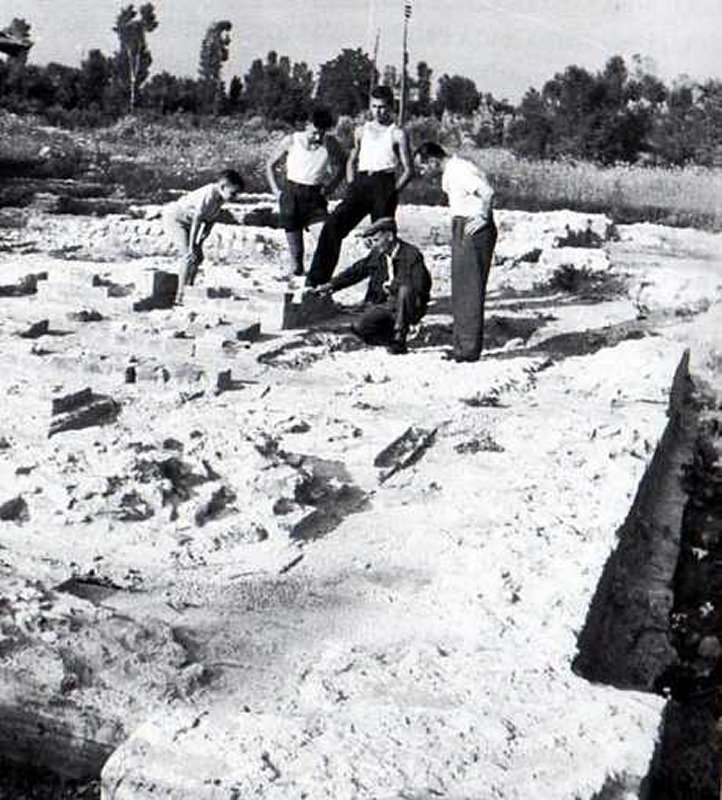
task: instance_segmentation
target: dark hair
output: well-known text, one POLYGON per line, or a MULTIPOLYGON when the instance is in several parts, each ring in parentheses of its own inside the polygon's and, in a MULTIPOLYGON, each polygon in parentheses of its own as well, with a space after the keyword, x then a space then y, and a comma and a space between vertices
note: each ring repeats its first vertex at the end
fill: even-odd
POLYGON ((230 184, 239 191, 243 191, 245 183, 243 178, 238 171, 231 169, 224 169, 220 174, 220 180, 224 180, 230 184))
POLYGON ((435 142, 431 141, 428 141, 421 144, 415 151, 414 156, 419 158, 423 161, 434 158, 435 159, 442 159, 448 156, 447 151, 442 146, 435 142))
POLYGON ((328 107, 322 105, 314 108, 311 113, 310 118, 311 123, 318 129, 322 131, 326 131, 330 129, 334 126, 334 121, 332 113, 328 107))
POLYGON ((381 85, 375 87, 371 92, 371 98, 383 101, 392 108, 394 104, 394 97, 391 88, 385 85, 381 85))

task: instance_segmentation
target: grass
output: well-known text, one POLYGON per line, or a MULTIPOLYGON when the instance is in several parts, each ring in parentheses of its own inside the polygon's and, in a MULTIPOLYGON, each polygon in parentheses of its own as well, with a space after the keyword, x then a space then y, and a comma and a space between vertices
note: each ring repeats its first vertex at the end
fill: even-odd
POLYGON ((470 154, 489 174, 497 190, 499 206, 535 210, 566 208, 582 211, 607 213, 617 222, 639 221, 643 220, 670 224, 722 230, 722 170, 698 167, 668 168, 623 165, 604 167, 588 163, 556 162, 532 162, 502 150, 484 150, 470 154))
MULTIPOLYGON (((67 131, 42 125, 37 119, 0 113, 0 177, 75 178, 121 188, 126 196, 149 201, 165 201, 172 190, 192 188, 212 179, 222 167, 236 167, 246 176, 249 191, 268 191, 263 169, 267 158, 284 132, 280 130, 269 131, 258 117, 241 121, 233 118, 205 119, 196 124, 187 118, 167 118, 160 122, 129 117, 107 128, 67 131)), ((534 211, 567 208, 589 213, 608 213, 616 222, 649 221, 722 231, 722 170, 696 167, 668 168, 621 165, 607 168, 584 162, 536 162, 516 157, 506 149, 466 149, 463 154, 475 160, 488 174, 497 191, 497 206, 534 211)), ((440 204, 444 198, 438 186, 418 178, 404 192, 404 202, 440 204)))
POLYGON ((616 298, 625 293, 625 283, 623 277, 617 274, 591 270, 586 267, 579 268, 571 264, 563 264, 555 269, 549 280, 535 288, 540 292, 564 292, 575 296, 582 300, 591 301, 597 303, 616 298))
POLYGON ((129 117, 107 128, 69 131, 49 128, 36 119, 0 113, 0 177, 44 180, 72 178, 94 184, 101 183, 121 190, 126 196, 147 201, 166 201, 173 190, 194 188, 216 178, 220 170, 230 167, 239 169, 245 175, 250 191, 268 191, 264 173, 265 160, 282 135, 281 131, 269 132, 259 121, 210 120, 198 126, 184 119, 170 119, 162 124, 129 117))

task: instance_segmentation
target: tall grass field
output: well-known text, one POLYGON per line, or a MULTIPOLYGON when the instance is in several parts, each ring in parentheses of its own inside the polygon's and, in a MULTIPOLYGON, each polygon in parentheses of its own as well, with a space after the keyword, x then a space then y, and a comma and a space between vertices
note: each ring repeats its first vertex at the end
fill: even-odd
MULTIPOLYGON (((18 183, 22 178, 91 180, 136 200, 164 201, 173 190, 192 188, 212 179, 222 167, 235 167, 245 175, 250 191, 267 191, 264 170, 266 160, 285 130, 267 128, 261 119, 222 118, 195 123, 187 118, 166 118, 158 122, 130 117, 106 128, 68 131, 46 126, 35 119, 0 112, 0 177, 18 183)), ((694 167, 668 168, 627 165, 604 167, 589 163, 565 161, 529 161, 502 149, 476 149, 465 145, 461 152, 485 169, 497 191, 497 207, 533 210, 568 209, 609 214, 616 222, 650 221, 722 231, 722 169, 694 167)), ((417 178, 403 194, 404 203, 441 203, 444 199, 436 184, 417 178)), ((347 144, 352 124, 347 118, 339 123, 340 140, 347 144)), ((0 206, 20 194, 3 192, 0 185, 0 206)))

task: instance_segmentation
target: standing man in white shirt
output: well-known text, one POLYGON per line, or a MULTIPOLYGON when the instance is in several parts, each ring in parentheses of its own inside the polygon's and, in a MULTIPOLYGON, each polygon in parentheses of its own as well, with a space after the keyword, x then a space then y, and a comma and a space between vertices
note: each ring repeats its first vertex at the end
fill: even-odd
POLYGON ((312 113, 305 130, 296 132, 285 137, 271 156, 266 167, 266 174, 272 190, 279 202, 280 222, 286 233, 294 274, 299 276, 304 274, 304 249, 303 230, 311 224, 325 220, 327 216, 327 197, 331 195, 343 176, 344 155, 339 142, 327 132, 333 127, 333 117, 327 108, 319 106, 312 113), (275 169, 286 156, 286 184, 281 188, 277 180, 275 169))
POLYGON ((422 174, 441 174, 442 189, 447 194, 452 217, 452 293, 453 333, 453 359, 458 362, 475 361, 479 359, 483 345, 484 307, 487 283, 497 236, 497 230, 493 216, 493 203, 494 191, 485 175, 473 162, 448 153, 440 145, 427 141, 416 150, 415 159, 422 174))
POLYGON ((330 280, 338 262, 343 240, 354 227, 369 213, 373 222, 382 218, 394 217, 400 193, 413 176, 413 164, 407 131, 393 122, 393 92, 386 86, 378 86, 371 93, 371 119, 355 130, 354 145, 347 162, 346 174, 348 189, 343 200, 330 215, 324 224, 307 278, 307 285, 313 287, 325 284, 330 280), (402 172, 397 176, 397 168, 400 163, 402 172))

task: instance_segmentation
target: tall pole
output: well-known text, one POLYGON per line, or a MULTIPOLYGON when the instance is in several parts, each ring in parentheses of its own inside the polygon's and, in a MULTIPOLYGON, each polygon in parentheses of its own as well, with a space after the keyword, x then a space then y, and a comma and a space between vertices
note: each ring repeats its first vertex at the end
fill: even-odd
POLYGON ((380 29, 377 29, 375 39, 373 52, 372 67, 369 90, 369 107, 370 109, 371 95, 376 86, 376 81, 378 56, 380 37, 380 29))
POLYGON ((405 121, 407 100, 407 77, 408 55, 408 28, 412 10, 412 0, 404 0, 403 46, 400 96, 399 117, 399 124, 403 125, 405 121))

